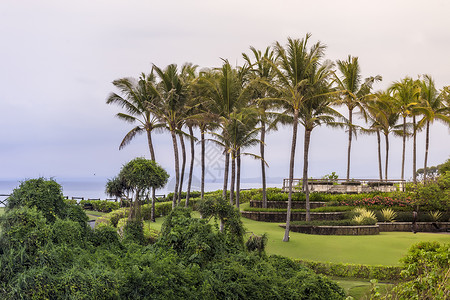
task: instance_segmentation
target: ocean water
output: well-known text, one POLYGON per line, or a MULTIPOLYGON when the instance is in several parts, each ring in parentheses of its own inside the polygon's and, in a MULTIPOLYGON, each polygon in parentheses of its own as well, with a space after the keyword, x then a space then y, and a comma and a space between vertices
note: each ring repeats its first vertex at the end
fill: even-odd
MULTIPOLYGON (((62 180, 56 180, 62 187, 63 191, 63 195, 70 199, 73 197, 88 199, 105 199, 109 198, 105 192, 105 186, 108 179, 100 180, 85 180, 81 179, 73 180, 64 179, 62 180)), ((20 180, 0 180, 0 195, 9 195, 12 191, 20 185, 20 180)), ((223 182, 205 182, 205 191, 213 191, 223 188, 223 182)), ((174 186, 172 182, 170 181, 164 189, 157 190, 156 195, 166 195, 173 191, 174 186)), ((260 188, 262 183, 256 182, 241 182, 241 189, 260 188)), ((200 184, 197 182, 193 182, 191 191, 200 191, 200 184)), ((279 183, 270 182, 266 185, 269 187, 281 187, 279 183)), ((7 196, 0 196, 0 201, 4 200, 7 196)), ((187 181, 184 184, 184 191, 187 185, 187 181)))

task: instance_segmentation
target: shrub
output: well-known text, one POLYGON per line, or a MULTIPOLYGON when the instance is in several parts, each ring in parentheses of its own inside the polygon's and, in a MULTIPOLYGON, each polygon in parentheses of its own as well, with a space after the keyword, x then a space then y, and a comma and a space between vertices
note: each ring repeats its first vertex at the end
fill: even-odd
POLYGON ((132 242, 140 244, 145 244, 144 231, 143 227, 143 222, 142 220, 134 219, 128 219, 125 224, 123 228, 123 241, 126 242, 132 242))
POLYGON ((257 251, 260 255, 265 252, 265 248, 267 244, 268 239, 266 234, 264 234, 260 236, 253 234, 252 234, 247 241, 245 245, 247 250, 251 252, 253 251, 257 251))
POLYGON ((398 266, 378 266, 355 264, 334 263, 326 262, 319 262, 303 260, 296 260, 296 262, 309 268, 316 273, 323 274, 328 276, 347 277, 353 278, 374 279, 392 282, 393 281, 398 281, 402 278, 401 275, 402 267, 398 266))
POLYGON ((75 221, 67 219, 57 219, 51 227, 52 231, 51 235, 52 241, 56 244, 67 244, 73 246, 84 246, 86 241, 86 227, 75 221))
POLYGON ((389 208, 388 208, 381 210, 381 212, 382 218, 384 222, 394 222, 396 217, 397 217, 397 213, 391 209, 389 208))
POLYGON ((10 210, 2 216, 0 224, 2 228, 0 238, 0 248, 4 254, 4 252, 12 251, 23 248, 28 255, 32 256, 39 248, 48 243, 51 233, 51 229, 47 224, 42 212, 34 208, 22 207, 20 208, 10 210))
POLYGON ((357 215, 353 217, 353 221, 360 225, 375 225, 377 221, 377 219, 374 212, 373 211, 369 211, 364 208, 356 208, 354 211, 357 215))
POLYGON ((404 268, 401 275, 408 281, 399 283, 393 290, 390 296, 399 299, 449 299, 450 295, 450 288, 448 281, 450 262, 450 244, 440 244, 436 242, 421 242, 412 246, 405 257, 401 260, 404 268))
POLYGON ((104 225, 102 226, 97 226, 90 237, 90 240, 94 246, 99 247, 99 246, 104 247, 108 249, 112 249, 117 247, 120 248, 121 244, 119 240, 119 237, 117 233, 117 229, 111 226, 104 225))
POLYGON ((57 217, 63 217, 66 206, 60 185, 53 180, 47 180, 43 178, 39 178, 37 179, 32 179, 22 182, 18 188, 14 189, 11 195, 8 199, 7 210, 25 206, 28 207, 36 207, 37 210, 41 211, 45 218, 51 222, 55 221, 57 217))
POLYGON ((436 211, 432 211, 434 212, 429 212, 429 214, 433 221, 436 222, 441 218, 442 218, 443 214, 442 212, 436 211))

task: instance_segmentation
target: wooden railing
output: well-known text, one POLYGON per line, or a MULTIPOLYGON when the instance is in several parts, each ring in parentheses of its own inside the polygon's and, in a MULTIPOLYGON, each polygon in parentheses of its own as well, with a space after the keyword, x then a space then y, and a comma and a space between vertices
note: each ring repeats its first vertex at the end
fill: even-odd
POLYGON ((0 205, 6 206, 7 204, 8 197, 11 195, 8 194, 0 194, 0 205))
MULTIPOLYGON (((379 191, 382 192, 405 191, 406 180, 393 180, 383 181, 372 179, 353 179, 348 181, 344 179, 308 179, 308 187, 310 192, 335 193, 366 193, 379 191)), ((292 192, 303 192, 303 183, 302 179, 295 178, 292 183, 292 192)), ((284 192, 289 192, 289 179, 284 179, 282 188, 284 192)))

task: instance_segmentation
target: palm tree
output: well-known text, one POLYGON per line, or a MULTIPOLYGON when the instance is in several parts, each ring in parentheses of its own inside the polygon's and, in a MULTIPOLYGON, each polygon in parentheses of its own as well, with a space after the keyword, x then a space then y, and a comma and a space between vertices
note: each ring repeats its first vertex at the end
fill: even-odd
POLYGON ((175 168, 175 184, 172 207, 174 208, 177 204, 177 198, 180 179, 179 160, 177 137, 179 125, 183 119, 183 112, 187 99, 187 91, 186 86, 178 71, 176 63, 167 66, 164 70, 153 64, 153 67, 160 80, 154 90, 155 95, 160 99, 160 103, 157 105, 151 105, 151 108, 161 121, 164 122, 171 135, 174 152, 175 168))
MULTIPOLYGON (((273 66, 274 66, 276 58, 273 50, 268 46, 263 53, 253 47, 250 47, 254 57, 254 63, 252 60, 247 54, 243 53, 243 56, 248 65, 251 66, 250 72, 251 80, 250 85, 254 90, 254 96, 255 102, 253 105, 259 108, 260 113, 258 118, 261 126, 260 141, 261 172, 262 182, 262 196, 263 208, 267 208, 266 181, 266 171, 265 150, 265 135, 271 130, 276 129, 276 119, 273 113, 268 110, 274 106, 274 104, 268 101, 258 101, 261 99, 273 98, 274 89, 272 87, 275 75, 273 66)), ((241 159, 239 155, 237 159, 241 159)))
POLYGON ((339 60, 337 62, 337 66, 342 76, 340 77, 335 74, 335 80, 337 84, 337 87, 340 92, 340 96, 336 104, 340 105, 343 104, 347 106, 349 114, 348 121, 348 142, 347 165, 347 174, 346 179, 350 180, 350 160, 352 137, 355 129, 353 123, 353 110, 358 108, 363 115, 365 116, 362 103, 370 92, 374 83, 382 79, 380 75, 367 78, 362 82, 361 74, 358 57, 353 57, 349 55, 347 61, 339 60))
POLYGON ((232 169, 230 195, 230 203, 232 203, 234 194, 234 184, 236 181, 236 206, 238 209, 240 204, 239 200, 240 186, 241 156, 248 155, 258 159, 262 157, 246 152, 242 152, 243 149, 254 146, 260 143, 260 140, 256 138, 259 128, 255 128, 258 122, 258 110, 252 107, 248 107, 240 110, 239 112, 235 110, 230 115, 229 121, 225 122, 226 126, 225 129, 229 138, 229 142, 230 148, 232 169), (237 162, 237 171, 235 166, 237 162))
POLYGON ((412 108, 418 104, 418 98, 420 94, 420 88, 416 81, 409 77, 406 77, 400 81, 395 82, 389 87, 388 91, 391 92, 395 100, 395 104, 403 119, 402 138, 403 138, 402 157, 402 162, 401 179, 404 180, 405 155, 406 143, 406 137, 411 134, 407 130, 408 125, 406 121, 408 117, 412 116, 412 108))
POLYGON ((399 113, 394 105, 395 101, 387 91, 385 92, 378 92, 371 96, 371 100, 366 102, 365 105, 369 118, 372 122, 371 128, 377 132, 379 165, 380 173, 380 180, 382 179, 381 168, 381 158, 380 143, 379 132, 381 131, 385 137, 385 179, 387 182, 388 176, 389 146, 389 134, 392 132, 401 135, 404 130, 398 130, 397 122, 399 118, 399 113))
POLYGON ((324 124, 335 127, 344 125, 341 123, 335 122, 335 116, 344 119, 342 115, 330 107, 333 102, 331 85, 329 80, 332 74, 332 66, 331 62, 326 62, 322 65, 316 64, 311 73, 308 86, 309 86, 308 90, 306 94, 307 98, 303 101, 299 111, 299 122, 303 125, 305 130, 304 141, 304 155, 303 180, 303 186, 306 198, 306 221, 310 221, 310 204, 309 197, 308 174, 309 149, 312 130, 318 126, 324 124))
MULTIPOLYGON (((139 134, 146 132, 151 160, 155 162, 155 156, 152 138, 152 132, 156 130, 162 130, 165 126, 151 110, 151 106, 158 106, 159 98, 154 94, 155 77, 152 71, 149 75, 141 74, 139 80, 132 78, 124 78, 116 80, 112 83, 121 91, 122 96, 112 92, 108 97, 106 103, 110 104, 114 103, 126 109, 127 113, 118 113, 117 117, 129 123, 139 123, 135 127, 126 134, 119 147, 119 151, 127 145, 139 134)), ((155 189, 152 189, 152 199, 151 220, 155 222, 155 189)))
POLYGON ((122 96, 112 92, 108 97, 106 101, 107 104, 116 104, 125 109, 127 113, 119 113, 115 116, 125 121, 131 123, 137 123, 139 124, 127 133, 120 144, 119 151, 127 145, 139 134, 146 132, 151 159, 151 160, 155 161, 155 156, 151 133, 155 130, 163 128, 164 124, 160 123, 158 119, 155 115, 149 108, 150 105, 158 106, 158 100, 152 92, 153 86, 155 83, 155 78, 152 72, 149 75, 141 74, 139 80, 132 78, 123 78, 113 81, 113 85, 119 89, 122 96))
POLYGON ((203 94, 203 98, 208 102, 208 107, 209 113, 213 114, 222 131, 222 138, 220 138, 218 134, 213 135, 221 141, 221 144, 224 149, 225 163, 223 198, 226 199, 228 183, 230 156, 230 148, 228 132, 224 129, 231 113, 236 109, 238 110, 245 106, 243 94, 242 95, 244 78, 244 72, 232 68, 228 61, 224 60, 222 67, 214 72, 211 72, 199 77, 198 83, 203 94))
POLYGON ((288 115, 292 116, 292 137, 289 172, 289 191, 287 213, 285 234, 283 240, 285 242, 289 241, 290 220, 292 201, 292 191, 297 134, 298 126, 299 112, 303 104, 308 98, 308 92, 311 74, 318 64, 324 55, 325 46, 319 42, 314 44, 309 50, 307 46, 308 41, 311 35, 307 34, 302 40, 288 38, 286 48, 277 42, 274 45, 275 50, 278 57, 277 61, 277 65, 274 65, 274 70, 277 74, 278 86, 280 94, 277 99, 288 115))
POLYGON ((424 75, 422 80, 420 81, 421 87, 421 96, 422 104, 427 112, 424 116, 422 120, 419 121, 419 127, 423 126, 424 123, 426 127, 426 142, 425 147, 424 170, 424 181, 427 176, 427 165, 429 146, 429 134, 430 124, 437 120, 442 121, 450 125, 450 107, 444 105, 444 101, 446 97, 445 89, 442 90, 441 93, 436 89, 434 79, 429 75, 424 75))

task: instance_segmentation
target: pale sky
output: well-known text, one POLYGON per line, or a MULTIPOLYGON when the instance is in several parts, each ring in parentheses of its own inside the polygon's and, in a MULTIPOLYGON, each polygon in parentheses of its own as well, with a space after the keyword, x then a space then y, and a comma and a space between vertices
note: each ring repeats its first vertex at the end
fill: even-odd
MULTIPOLYGON (((115 90, 111 82, 122 77, 138 77, 141 72, 149 72, 153 63, 162 68, 171 63, 181 64, 191 62, 202 67, 218 67, 223 57, 234 64, 243 64, 241 52, 249 53, 250 45, 262 50, 277 41, 285 45, 287 37, 302 38, 308 32, 312 34, 311 42, 320 41, 327 45, 326 59, 345 59, 349 54, 359 57, 363 77, 382 75, 383 79, 374 89, 383 89, 406 76, 414 77, 426 73, 433 76, 438 88, 450 84, 450 1, 420 1, 281 1, 260 0, 256 1, 207 1, 203 0, 179 1, 91 1, 70 1, 2 0, 0 6, 0 179, 21 179, 39 176, 61 178, 110 178, 118 173, 123 164, 137 156, 149 156, 145 136, 140 136, 124 149, 118 150, 119 143, 132 126, 114 117, 120 107, 105 104, 106 95, 115 90)), ((312 133, 309 174, 315 178, 335 171, 344 179, 346 170, 347 137, 343 130, 319 128, 312 133)), ((287 127, 267 137, 268 177, 288 177, 291 128, 287 127)), ((353 142, 351 178, 377 178, 376 136, 361 136, 353 142)), ((444 125, 435 123, 431 133, 429 165, 442 164, 450 155, 450 131, 444 125)), ((169 134, 159 134, 154 137, 157 161, 173 175, 173 152, 169 134)), ((400 179, 401 139, 391 137, 389 178, 400 179)), ((243 177, 260 177, 259 162, 246 158, 243 162, 243 177)), ((300 177, 303 163, 303 128, 299 132, 296 157, 295 177, 300 177)), ((410 140, 407 145, 406 178, 412 177, 412 144, 410 140)), ((418 138, 418 167, 423 167, 424 147, 424 132, 418 138)), ((195 174, 201 174, 197 165, 195 174)))

